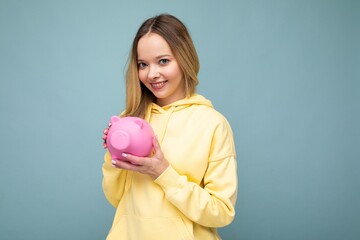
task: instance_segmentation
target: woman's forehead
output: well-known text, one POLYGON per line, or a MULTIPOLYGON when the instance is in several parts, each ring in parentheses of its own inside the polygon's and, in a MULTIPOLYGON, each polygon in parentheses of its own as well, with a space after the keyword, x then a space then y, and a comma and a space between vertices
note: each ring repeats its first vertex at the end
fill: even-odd
POLYGON ((172 50, 171 49, 169 45, 164 38, 159 35, 155 33, 152 33, 145 35, 139 39, 137 47, 137 51, 138 59, 152 59, 159 58, 163 56, 173 56, 172 50))

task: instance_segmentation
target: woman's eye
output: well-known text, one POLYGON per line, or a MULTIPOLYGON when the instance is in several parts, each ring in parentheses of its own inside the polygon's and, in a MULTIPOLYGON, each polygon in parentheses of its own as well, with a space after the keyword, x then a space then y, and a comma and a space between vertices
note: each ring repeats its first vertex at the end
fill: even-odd
POLYGON ((146 64, 141 62, 139 64, 138 62, 138 66, 140 69, 144 69, 146 66, 146 64))
POLYGON ((164 65, 168 63, 170 61, 167 59, 162 59, 159 61, 161 65, 164 65))

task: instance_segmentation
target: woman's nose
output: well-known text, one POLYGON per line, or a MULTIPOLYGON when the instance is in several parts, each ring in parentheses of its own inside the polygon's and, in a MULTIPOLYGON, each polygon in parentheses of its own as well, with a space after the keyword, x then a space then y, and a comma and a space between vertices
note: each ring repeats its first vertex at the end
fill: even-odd
POLYGON ((156 79, 160 77, 159 69, 156 67, 150 67, 148 77, 151 81, 152 80, 156 79))

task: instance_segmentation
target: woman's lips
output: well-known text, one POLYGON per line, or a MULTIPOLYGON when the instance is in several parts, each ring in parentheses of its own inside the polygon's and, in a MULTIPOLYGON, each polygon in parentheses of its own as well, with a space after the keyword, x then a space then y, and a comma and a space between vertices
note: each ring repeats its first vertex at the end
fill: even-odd
POLYGON ((152 88, 157 90, 163 88, 167 81, 160 81, 162 82, 150 83, 152 87, 152 88))

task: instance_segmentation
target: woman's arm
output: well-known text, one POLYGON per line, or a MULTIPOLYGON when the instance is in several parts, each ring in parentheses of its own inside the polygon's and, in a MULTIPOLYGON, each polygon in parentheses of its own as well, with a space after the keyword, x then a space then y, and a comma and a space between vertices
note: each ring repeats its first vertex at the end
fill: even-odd
POLYGON ((167 199, 173 204, 186 216, 193 221, 201 225, 209 227, 221 227, 230 224, 234 218, 235 214, 235 206, 237 194, 237 185, 236 162, 234 156, 229 156, 220 160, 209 162, 208 169, 204 178, 204 187, 200 186, 195 183, 188 181, 187 176, 181 176, 175 169, 170 166, 166 171, 155 180, 165 191, 167 199))

